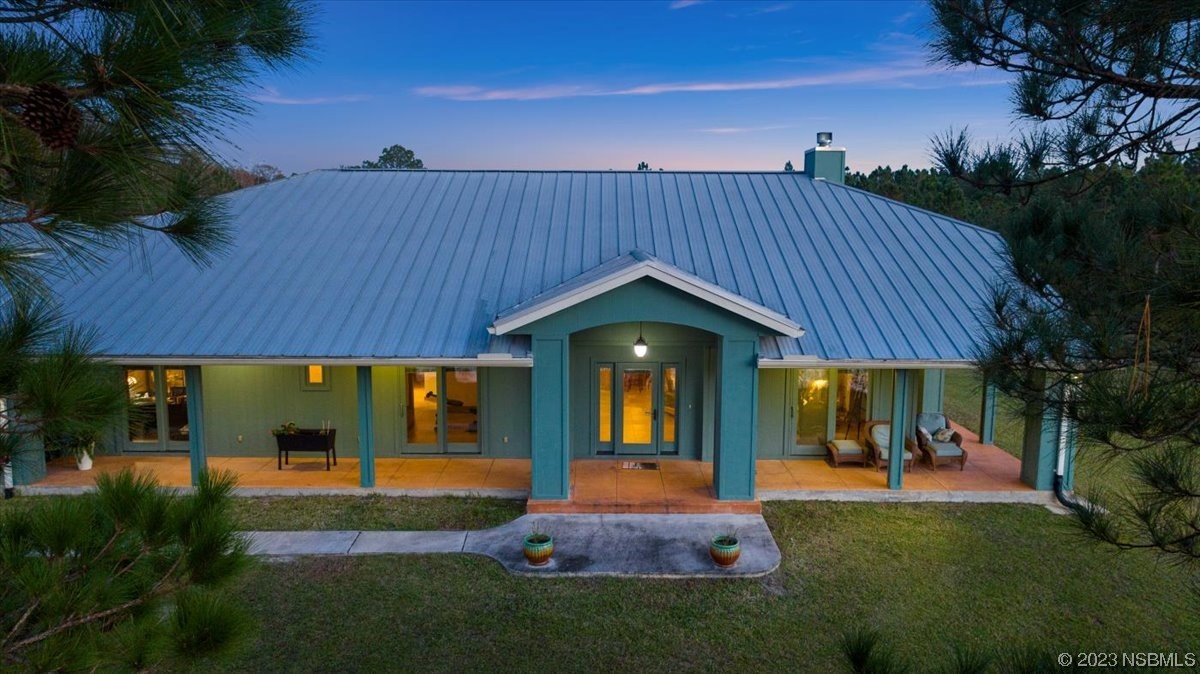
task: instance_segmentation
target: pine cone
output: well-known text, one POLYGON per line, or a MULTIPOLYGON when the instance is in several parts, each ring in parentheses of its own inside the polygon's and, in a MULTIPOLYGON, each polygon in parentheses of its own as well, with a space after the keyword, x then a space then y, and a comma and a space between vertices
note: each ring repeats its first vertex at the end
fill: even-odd
POLYGON ((53 150, 62 150, 74 147, 78 138, 80 116, 78 111, 72 104, 65 91, 56 85, 47 83, 41 83, 33 86, 29 94, 25 96, 21 118, 22 124, 38 135, 44 145, 53 150))

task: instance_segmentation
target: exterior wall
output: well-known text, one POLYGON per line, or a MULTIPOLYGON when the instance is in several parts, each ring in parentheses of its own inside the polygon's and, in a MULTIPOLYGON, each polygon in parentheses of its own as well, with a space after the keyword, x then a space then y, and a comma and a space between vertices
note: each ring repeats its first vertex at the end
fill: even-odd
POLYGON ((295 422, 299 427, 318 428, 326 421, 338 430, 337 447, 339 456, 358 457, 356 375, 354 367, 329 367, 331 385, 329 391, 301 391, 302 368, 297 366, 208 366, 202 368, 207 456, 273 456, 277 450, 271 430, 287 422, 295 422))
POLYGON ((792 439, 788 430, 788 393, 787 389, 791 371, 786 369, 764 369, 759 371, 759 384, 756 456, 761 459, 776 459, 788 456, 788 442, 792 439))
MULTIPOLYGON (((206 450, 209 456, 273 456, 276 450, 270 430, 290 420, 302 427, 319 427, 324 419, 338 430, 338 456, 357 457, 359 448, 356 367, 330 367, 330 391, 301 391, 302 368, 298 366, 206 366, 202 368, 206 450)), ((529 457, 530 371, 526 368, 480 368, 480 456, 520 458, 529 457)), ((400 457, 404 428, 400 414, 403 403, 403 368, 392 366, 371 367, 374 450, 377 457, 400 457)))

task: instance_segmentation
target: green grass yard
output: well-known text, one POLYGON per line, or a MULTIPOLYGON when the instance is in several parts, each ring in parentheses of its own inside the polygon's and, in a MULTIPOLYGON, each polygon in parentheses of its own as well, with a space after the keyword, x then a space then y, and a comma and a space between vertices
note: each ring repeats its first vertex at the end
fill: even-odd
POLYGON ((525 514, 525 501, 471 497, 391 497, 372 495, 368 496, 328 496, 239 498, 235 502, 235 513, 241 527, 246 530, 463 530, 491 528, 525 514))
POLYGON ((765 515, 784 554, 781 569, 764 579, 719 581, 516 578, 488 559, 462 556, 315 558, 258 564, 232 590, 248 604, 260 627, 238 659, 218 665, 203 663, 196 671, 518 671, 661 671, 726 670, 831 672, 843 667, 838 644, 843 633, 858 626, 876 627, 922 672, 948 663, 953 644, 1064 651, 1200 651, 1200 617, 1181 570, 1141 553, 1119 553, 1079 537, 1068 519, 1036 506, 796 503, 775 502, 766 504, 765 515))

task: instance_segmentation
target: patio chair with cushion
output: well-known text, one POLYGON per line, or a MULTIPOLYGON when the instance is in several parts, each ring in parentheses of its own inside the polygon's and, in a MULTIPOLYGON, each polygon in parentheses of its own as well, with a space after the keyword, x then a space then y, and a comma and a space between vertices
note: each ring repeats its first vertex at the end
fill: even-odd
MULTIPOLYGON (((883 420, 869 421, 866 426, 866 442, 871 461, 875 466, 877 470, 881 470, 889 464, 889 447, 891 431, 889 421, 883 420)), ((910 441, 906 440, 905 445, 906 449, 903 453, 904 466, 910 473, 912 469, 913 447, 910 441)))
POLYGON ((949 420, 941 413, 920 413, 917 418, 917 446, 934 472, 938 464, 958 462, 960 466, 960 471, 965 469, 967 453, 962 447, 963 438, 961 434, 951 429, 949 420))

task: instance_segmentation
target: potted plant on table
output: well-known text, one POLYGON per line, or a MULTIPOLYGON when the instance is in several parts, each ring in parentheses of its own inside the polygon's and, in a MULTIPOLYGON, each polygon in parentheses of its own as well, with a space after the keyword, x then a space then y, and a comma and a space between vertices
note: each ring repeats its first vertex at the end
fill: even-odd
POLYGON ((740 557, 740 541, 736 533, 732 532, 719 533, 710 539, 709 553, 715 564, 720 567, 727 568, 734 566, 740 557))
POLYGON ((523 537, 523 554, 531 566, 544 566, 548 564, 554 549, 554 538, 547 533, 539 531, 536 526, 532 532, 523 537))

